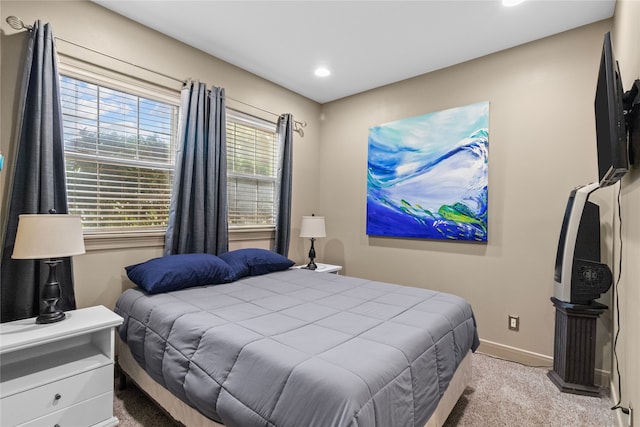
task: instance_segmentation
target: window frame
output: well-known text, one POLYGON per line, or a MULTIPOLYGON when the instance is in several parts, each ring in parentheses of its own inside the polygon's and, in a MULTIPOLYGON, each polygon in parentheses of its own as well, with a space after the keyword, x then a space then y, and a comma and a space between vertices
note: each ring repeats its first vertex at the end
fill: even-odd
MULTIPOLYGON (((278 195, 277 197, 278 186, 277 165, 280 148, 279 145, 277 123, 260 117, 255 116, 233 108, 226 107, 226 119, 229 123, 230 116, 234 122, 261 129, 269 132, 273 132, 274 136, 275 152, 275 163, 274 168, 276 172, 274 177, 258 179, 265 182, 269 181, 274 183, 274 198, 273 200, 274 224, 262 225, 257 224, 245 225, 229 225, 229 236, 233 233, 259 233, 263 239, 267 234, 273 238, 275 232, 277 216, 277 205, 278 195)), ((227 180, 232 175, 239 177, 246 177, 254 180, 256 175, 239 173, 230 174, 228 167, 227 174, 227 180)), ((228 150, 228 138, 227 140, 227 152, 228 150)))
MULTIPOLYGON (((136 78, 77 60, 71 57, 60 55, 58 69, 60 77, 65 76, 129 93, 146 98, 167 103, 180 108, 180 90, 150 83, 142 79, 136 78)), ((141 229, 125 230, 120 229, 111 231, 107 230, 100 230, 82 229, 87 250, 130 248, 163 246, 166 230, 145 230, 141 229)), ((179 136, 176 132, 176 144, 179 136)), ((176 131, 180 123, 176 123, 176 131)), ((173 147, 176 154, 177 147, 173 147)))

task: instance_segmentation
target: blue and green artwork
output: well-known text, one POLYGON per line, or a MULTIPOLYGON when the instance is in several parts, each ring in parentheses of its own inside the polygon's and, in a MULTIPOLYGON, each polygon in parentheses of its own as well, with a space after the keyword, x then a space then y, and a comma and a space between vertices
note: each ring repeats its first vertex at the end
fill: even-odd
POLYGON ((371 236, 384 236, 487 242, 488 175, 489 102, 478 103, 387 123, 370 128, 368 144, 367 234, 371 236))

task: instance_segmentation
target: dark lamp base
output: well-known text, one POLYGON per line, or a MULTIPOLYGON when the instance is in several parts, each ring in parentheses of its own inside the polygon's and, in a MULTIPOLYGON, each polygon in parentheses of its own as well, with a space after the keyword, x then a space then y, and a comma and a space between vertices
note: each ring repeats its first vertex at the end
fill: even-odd
POLYGON ((46 308, 42 310, 36 320, 36 324, 43 324, 54 323, 65 319, 66 315, 62 310, 58 308, 56 304, 60 298, 61 294, 59 283, 56 277, 56 267, 62 261, 59 259, 51 259, 45 262, 49 267, 49 273, 47 281, 43 287, 41 297, 42 301, 46 304, 46 308))
POLYGON ((310 262, 307 264, 306 269, 313 270, 317 270, 317 266, 313 259, 317 256, 316 255, 314 244, 315 238, 312 237, 310 240, 311 240, 311 245, 309 253, 310 262))
POLYGON ((36 324, 46 324, 53 323, 64 320, 66 316, 64 312, 62 311, 58 311, 56 312, 49 313, 45 313, 39 314, 41 315, 36 318, 36 324))

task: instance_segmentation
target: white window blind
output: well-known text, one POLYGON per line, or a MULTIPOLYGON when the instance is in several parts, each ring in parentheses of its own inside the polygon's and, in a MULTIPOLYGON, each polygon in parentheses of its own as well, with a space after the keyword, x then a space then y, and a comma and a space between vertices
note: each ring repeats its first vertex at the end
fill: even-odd
POLYGON ((61 84, 67 188, 70 213, 81 215, 85 231, 165 230, 167 224, 175 157, 178 111, 177 105, 66 76, 61 76, 61 84))
POLYGON ((229 222, 229 226, 275 226, 275 204, 278 150, 275 124, 231 110, 227 110, 226 136, 227 140, 227 159, 229 222))

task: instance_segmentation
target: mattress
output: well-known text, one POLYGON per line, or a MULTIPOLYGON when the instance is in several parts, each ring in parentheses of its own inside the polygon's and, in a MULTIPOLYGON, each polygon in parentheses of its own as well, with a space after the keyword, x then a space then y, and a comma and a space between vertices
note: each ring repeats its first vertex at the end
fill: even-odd
POLYGON ((254 277, 248 277, 229 284, 198 287, 151 296, 138 289, 126 290, 118 300, 115 311, 125 319, 119 330, 120 338, 126 343, 134 359, 151 378, 178 398, 207 417, 226 426, 423 426, 430 417, 447 388, 455 370, 469 350, 475 350, 479 343, 472 309, 466 301, 456 296, 429 290, 305 270, 293 269, 254 277))

